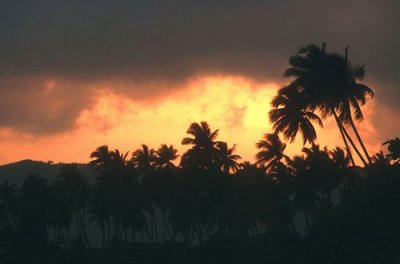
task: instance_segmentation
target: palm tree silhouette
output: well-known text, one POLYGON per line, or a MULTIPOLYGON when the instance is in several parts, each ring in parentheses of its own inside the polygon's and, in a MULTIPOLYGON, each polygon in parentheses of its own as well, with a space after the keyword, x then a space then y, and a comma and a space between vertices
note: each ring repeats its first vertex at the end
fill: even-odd
POLYGON ((320 199, 317 193, 318 189, 315 180, 309 172, 309 165, 305 157, 303 156, 294 156, 288 163, 288 168, 294 176, 294 193, 293 202, 295 209, 296 209, 304 213, 307 231, 311 228, 312 214, 316 211, 317 207, 317 201, 320 199))
POLYGON ((103 146, 98 147, 95 151, 91 153, 90 158, 92 158, 92 159, 89 163, 89 165, 95 168, 95 171, 105 173, 109 168, 111 161, 111 157, 109 149, 107 145, 103 145, 103 146))
POLYGON ((187 151, 182 157, 181 165, 194 165, 199 167, 208 168, 212 168, 215 164, 217 152, 216 147, 217 142, 214 140, 217 138, 219 130, 211 131, 210 127, 208 123, 204 121, 198 123, 192 123, 189 127, 186 133, 192 137, 187 137, 183 138, 182 143, 184 145, 192 145, 192 148, 187 151))
POLYGON ((269 115, 270 119, 273 123, 273 127, 276 133, 279 132, 283 132, 284 138, 290 140, 290 143, 294 141, 299 130, 303 137, 303 146, 306 142, 313 143, 317 137, 315 129, 312 122, 315 122, 322 127, 322 121, 318 116, 311 111, 308 110, 303 98, 293 91, 288 91, 291 93, 281 93, 274 97, 271 103, 274 109, 270 110, 269 115))
POLYGON ((49 225, 53 228, 55 233, 54 237, 55 241, 64 245, 65 247, 69 245, 69 234, 70 226, 72 219, 73 212, 73 208, 68 196, 67 190, 65 185, 60 182, 60 179, 51 184, 48 188, 49 195, 48 208, 48 217, 49 225))
POLYGON ((172 145, 168 146, 166 144, 162 144, 158 150, 156 151, 156 155, 155 162, 156 166, 160 168, 169 168, 167 169, 175 168, 175 166, 172 162, 178 158, 177 152, 179 152, 172 145))
POLYGON ((149 148, 146 144, 142 144, 140 148, 133 152, 131 160, 131 164, 132 164, 134 168, 138 169, 140 172, 144 173, 148 171, 155 165, 156 159, 156 153, 153 149, 149 149, 149 148))
POLYGON ((87 206, 89 198, 89 194, 87 180, 86 176, 82 175, 79 170, 76 164, 67 164, 62 167, 60 171, 59 178, 60 182, 64 187, 67 194, 67 198, 73 209, 74 217, 76 224, 80 246, 84 247, 88 245, 88 239, 86 231, 86 216, 87 206))
POLYGON ((347 154, 345 152, 342 148, 338 147, 336 147, 329 153, 332 159, 339 168, 347 168, 350 164, 351 163, 350 156, 347 154))
POLYGON ((388 149, 390 153, 386 155, 388 157, 393 160, 393 161, 398 162, 400 161, 400 138, 396 137, 395 139, 388 140, 382 144, 384 145, 388 145, 388 149))
POLYGON ((259 141, 256 145, 256 147, 261 150, 255 155, 257 160, 255 164, 265 166, 266 171, 270 171, 271 169, 276 168, 282 163, 282 158, 287 160, 290 158, 283 153, 286 148, 286 144, 282 142, 277 134, 273 133, 274 134, 264 134, 264 139, 259 141))
POLYGON ((361 80, 364 79, 365 73, 365 66, 351 65, 348 59, 348 46, 345 51, 345 57, 343 58, 345 66, 341 74, 343 81, 344 85, 342 87, 345 89, 339 89, 340 93, 338 96, 339 98, 339 106, 338 108, 341 120, 346 124, 349 123, 351 126, 363 150, 366 157, 370 163, 372 162, 365 146, 353 121, 353 115, 355 120, 359 121, 363 120, 363 114, 360 106, 365 104, 367 98, 371 98, 375 95, 371 88, 363 84, 357 82, 357 80, 361 80))
POLYGON ((235 173, 240 167, 239 163, 238 162, 241 158, 241 156, 233 153, 236 147, 235 143, 230 149, 228 146, 226 142, 217 142, 216 146, 217 150, 217 157, 218 161, 217 162, 223 172, 227 173, 231 172, 235 173))
POLYGON ((353 121, 352 112, 357 120, 361 120, 363 116, 359 104, 364 105, 368 96, 373 96, 372 90, 368 87, 362 84, 355 82, 364 76, 364 67, 354 67, 348 62, 347 51, 345 57, 339 55, 334 53, 328 53, 324 50, 326 46, 324 42, 321 48, 313 44, 299 49, 298 53, 290 57, 289 62, 291 66, 285 71, 284 76, 296 78, 280 92, 286 94, 297 93, 307 101, 307 106, 312 111, 319 109, 324 117, 333 115, 340 131, 347 150, 351 153, 347 143, 347 139, 362 161, 366 166, 366 161, 345 129, 344 124, 350 123, 369 161, 369 157, 353 121))

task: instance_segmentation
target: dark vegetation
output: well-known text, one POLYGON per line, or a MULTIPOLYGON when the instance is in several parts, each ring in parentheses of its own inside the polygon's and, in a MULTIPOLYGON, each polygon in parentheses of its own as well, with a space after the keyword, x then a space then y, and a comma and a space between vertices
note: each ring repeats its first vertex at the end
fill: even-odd
POLYGON ((370 88, 357 82, 364 77, 364 66, 351 66, 348 60, 347 49, 344 55, 326 52, 324 43, 321 48, 310 44, 289 59, 290 66, 283 75, 294 79, 280 90, 272 102, 273 109, 270 113, 274 133, 266 134, 256 145, 259 150, 256 163, 240 162, 241 157, 235 153, 235 147, 217 140, 218 130, 213 131, 206 122, 191 124, 182 143, 191 147, 181 158, 179 166, 175 166, 178 155, 173 146, 161 145, 156 151, 144 144, 130 155, 104 146, 98 147, 91 155, 91 172, 86 176, 74 163, 60 167, 56 180, 49 182, 38 175, 31 175, 19 186, 4 181, 0 187, 0 263, 397 263, 400 255, 400 138, 395 138, 384 143, 388 148, 388 154, 379 153, 370 157, 355 124, 363 118, 361 107, 373 93, 370 88), (324 118, 335 118, 345 148, 322 148, 316 144, 317 135, 313 124, 322 125, 324 118), (285 145, 280 136, 291 143, 299 132, 303 138, 304 147, 300 156, 288 157, 285 153, 285 145), (358 159, 363 167, 355 166, 358 159))

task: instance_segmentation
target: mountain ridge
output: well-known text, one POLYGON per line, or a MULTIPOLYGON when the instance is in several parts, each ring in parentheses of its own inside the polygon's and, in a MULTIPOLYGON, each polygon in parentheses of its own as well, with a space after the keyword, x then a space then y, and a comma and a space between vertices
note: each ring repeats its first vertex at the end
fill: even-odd
POLYGON ((50 184, 56 180, 59 174, 62 167, 69 164, 76 164, 83 175, 87 175, 90 180, 90 176, 94 174, 92 168, 86 163, 64 163, 62 162, 58 163, 39 161, 28 159, 18 161, 2 165, 0 165, 0 183, 7 181, 11 184, 21 185, 28 176, 34 174, 47 179, 48 183, 50 184))

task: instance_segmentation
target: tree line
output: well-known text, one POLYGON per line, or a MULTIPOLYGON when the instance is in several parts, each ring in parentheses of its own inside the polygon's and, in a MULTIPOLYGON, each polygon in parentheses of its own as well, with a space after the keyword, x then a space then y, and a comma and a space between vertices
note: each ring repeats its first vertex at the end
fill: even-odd
POLYGON ((371 88, 358 82, 365 74, 364 66, 353 66, 349 61, 347 47, 343 55, 327 52, 325 43, 321 48, 315 45, 306 46, 289 58, 290 66, 283 75, 293 79, 281 88, 271 102, 273 109, 269 112, 274 132, 265 134, 256 145, 258 150, 254 164, 243 160, 235 151, 235 146, 218 140, 218 130, 212 130, 207 122, 191 123, 181 143, 190 147, 181 157, 178 165, 178 151, 171 145, 163 144, 156 150, 144 144, 130 155, 117 149, 111 150, 105 145, 99 147, 90 154, 93 175, 83 175, 76 164, 63 166, 54 183, 50 184, 40 176, 30 175, 20 187, 4 183, 0 187, 0 226, 2 235, 0 256, 13 260, 9 252, 20 252, 31 257, 50 250, 88 249, 96 245, 104 250, 144 244, 165 246, 177 244, 186 249, 197 248, 204 250, 199 258, 212 255, 214 249, 220 253, 226 245, 232 246, 241 244, 237 254, 268 259, 280 263, 294 262, 329 263, 353 263, 362 260, 372 260, 388 263, 399 252, 399 248, 383 242, 384 247, 369 252, 358 251, 382 239, 390 238, 394 241, 400 237, 400 231, 395 224, 400 214, 396 187, 400 187, 399 180, 400 138, 385 141, 389 154, 378 153, 370 156, 355 125, 364 118, 360 107, 374 94, 371 88), (345 146, 331 149, 318 145, 314 124, 321 126, 327 117, 334 118, 345 146), (303 146, 301 154, 290 157, 285 154, 286 144, 282 139, 293 143, 298 133, 302 134, 303 146), (88 224, 96 224, 101 243, 94 245, 88 232, 88 224), (358 225, 353 229, 361 233, 349 234, 347 224, 358 225), (379 223, 378 229, 370 223, 372 218, 379 223), (366 219, 361 215, 369 211, 371 219, 366 219), (362 167, 356 165, 355 157, 360 160, 362 167), (371 238, 365 238, 365 234, 371 234, 371 238))

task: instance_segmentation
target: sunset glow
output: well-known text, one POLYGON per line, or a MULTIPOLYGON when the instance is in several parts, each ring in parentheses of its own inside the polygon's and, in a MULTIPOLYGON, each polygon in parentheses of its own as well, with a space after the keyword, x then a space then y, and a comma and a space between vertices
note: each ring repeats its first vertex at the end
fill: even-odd
MULTIPOLYGON (((92 105, 81 112, 76 120, 76 126, 73 130, 57 135, 34 137, 28 134, 18 133, 10 129, 2 129, 1 134, 1 143, 0 162, 5 163, 28 158, 36 160, 52 160, 56 162, 88 162, 90 153, 98 146, 106 144, 112 149, 118 149, 132 152, 143 144, 156 148, 161 144, 173 144, 181 154, 187 149, 180 144, 190 123, 194 122, 207 121, 214 130, 219 129, 219 140, 227 141, 229 145, 237 144, 237 153, 241 155, 244 160, 254 161, 256 150, 255 143, 262 138, 262 134, 272 132, 272 128, 268 118, 271 98, 276 94, 279 84, 271 82, 258 83, 247 78, 235 76, 205 76, 192 79, 186 82, 184 87, 170 95, 164 94, 156 95, 155 99, 151 98, 139 101, 115 92, 111 86, 98 88, 92 105)), ((323 146, 328 145, 333 146, 342 145, 336 125, 328 118, 324 123, 324 129, 317 128, 319 137, 318 142, 323 146)), ((361 134, 369 135, 366 139, 366 143, 374 151, 379 150, 379 142, 376 137, 376 133, 369 121, 372 117, 374 104, 370 103, 364 111, 366 119, 360 127, 361 134)), ((299 153, 302 147, 301 136, 292 144, 288 144, 288 150, 289 154, 299 153)), ((59 85, 56 80, 49 80, 44 82, 44 89, 48 92, 57 90, 59 85)), ((52 107, 53 115, 62 106, 55 100, 52 107)))

